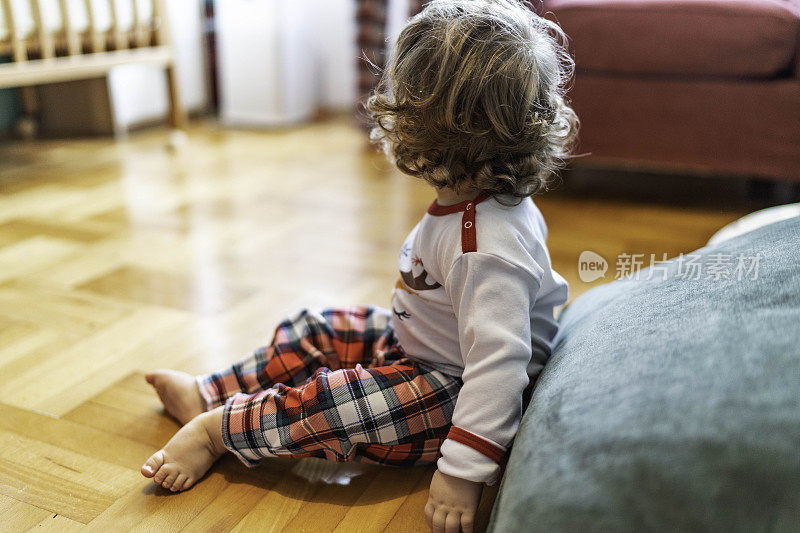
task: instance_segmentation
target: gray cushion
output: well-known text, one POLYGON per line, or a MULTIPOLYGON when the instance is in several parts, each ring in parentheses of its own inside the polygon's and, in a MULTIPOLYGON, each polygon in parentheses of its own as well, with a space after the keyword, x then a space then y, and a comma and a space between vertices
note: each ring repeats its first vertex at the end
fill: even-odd
POLYGON ((690 280, 677 277, 678 261, 669 263, 666 280, 659 274, 647 279, 617 281, 587 292, 564 311, 554 353, 539 379, 518 433, 491 519, 490 531, 798 531, 800 520, 800 230, 800 220, 796 217, 702 249, 705 279, 708 265, 719 260, 713 254, 761 256, 757 279, 690 280))

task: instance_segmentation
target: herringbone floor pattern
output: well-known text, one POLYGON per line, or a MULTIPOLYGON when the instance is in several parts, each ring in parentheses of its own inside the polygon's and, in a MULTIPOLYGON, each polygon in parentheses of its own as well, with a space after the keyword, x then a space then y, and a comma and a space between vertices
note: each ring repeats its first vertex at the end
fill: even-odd
MULTIPOLYGON (((158 489, 138 474, 140 464, 172 435, 178 426, 164 414, 156 397, 143 380, 143 372, 162 366, 198 373, 213 370, 267 342, 277 321, 301 308, 362 302, 387 305, 396 276, 396 252, 433 197, 425 185, 400 174, 373 152, 366 151, 360 130, 339 119, 273 133, 223 131, 205 123, 191 127, 188 144, 170 152, 165 131, 139 132, 126 141, 95 140, 10 143, 0 146, 0 529, 4 531, 93 529, 107 531, 417 531, 425 529, 423 510, 432 468, 397 470, 319 462, 279 460, 249 471, 227 456, 195 488, 177 495, 158 489)), ((558 195, 537 200, 550 226, 550 246, 555 267, 571 282, 573 297, 590 287, 577 279, 577 256, 585 248, 612 257, 621 252, 675 254, 696 248, 737 214, 577 199, 558 195)), ((495 492, 488 490, 479 515, 485 527, 495 492)))

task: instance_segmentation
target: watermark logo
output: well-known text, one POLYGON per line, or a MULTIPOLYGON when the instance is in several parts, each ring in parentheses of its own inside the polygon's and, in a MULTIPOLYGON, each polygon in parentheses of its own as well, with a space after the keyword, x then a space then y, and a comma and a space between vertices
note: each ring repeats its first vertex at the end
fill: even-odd
MULTIPOLYGON (((686 280, 708 280, 712 281, 731 280, 741 281, 746 280, 757 280, 762 257, 759 252, 754 255, 713 253, 706 255, 699 253, 682 254, 670 260, 665 252, 660 258, 653 254, 634 254, 622 253, 617 256, 615 265, 616 269, 614 279, 644 279, 648 280, 659 279, 665 280, 670 277, 686 280)), ((587 250, 581 253, 578 260, 578 274, 582 282, 589 283, 604 277, 608 269, 608 263, 605 258, 594 252, 587 250)))
POLYGON ((581 281, 588 283, 592 282, 600 278, 604 277, 608 269, 608 262, 600 255, 590 250, 586 250, 581 253, 579 257, 578 267, 578 271, 581 281))

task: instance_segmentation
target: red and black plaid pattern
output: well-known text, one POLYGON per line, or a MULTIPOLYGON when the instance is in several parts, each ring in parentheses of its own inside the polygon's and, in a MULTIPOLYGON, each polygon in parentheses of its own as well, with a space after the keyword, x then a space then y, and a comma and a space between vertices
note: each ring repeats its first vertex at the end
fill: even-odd
POLYGON ((390 312, 374 307, 354 307, 343 309, 329 309, 319 313, 305 311, 279 325, 272 344, 258 350, 251 356, 220 372, 198 377, 199 387, 209 409, 225 403, 222 432, 225 445, 246 464, 253 466, 269 456, 307 457, 314 456, 336 461, 354 460, 399 466, 432 463, 439 457, 439 448, 447 436, 461 381, 408 359, 397 344, 389 321, 390 312))

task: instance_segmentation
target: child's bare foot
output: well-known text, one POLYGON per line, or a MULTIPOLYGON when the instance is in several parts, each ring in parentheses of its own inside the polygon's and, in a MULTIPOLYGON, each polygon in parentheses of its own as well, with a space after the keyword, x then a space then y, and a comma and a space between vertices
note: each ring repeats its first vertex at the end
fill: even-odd
POLYGON ((174 492, 188 489, 197 482, 226 450, 222 441, 221 428, 223 407, 221 407, 196 417, 180 429, 164 447, 149 458, 141 468, 141 473, 163 487, 174 492))
POLYGON ((205 411, 205 404, 200 394, 194 377, 187 373, 171 370, 157 370, 146 375, 146 381, 154 387, 158 394, 161 401, 168 413, 177 419, 182 425, 187 423, 195 417, 205 411))

